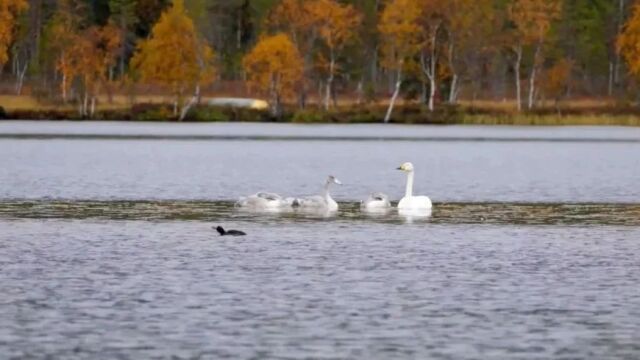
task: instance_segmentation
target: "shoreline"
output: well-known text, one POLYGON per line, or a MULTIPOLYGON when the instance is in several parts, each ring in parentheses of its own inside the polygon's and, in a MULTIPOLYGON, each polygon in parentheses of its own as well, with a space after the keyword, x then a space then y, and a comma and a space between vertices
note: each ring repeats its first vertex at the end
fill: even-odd
MULTIPOLYGON (((431 111, 420 105, 396 105, 390 124, 425 125, 481 125, 492 126, 496 125, 513 126, 617 126, 640 127, 640 108, 628 106, 620 107, 615 106, 587 108, 540 108, 530 111, 517 112, 507 109, 443 105, 431 111)), ((266 110, 199 105, 191 109, 182 123, 213 123, 236 122, 263 123, 319 124, 382 124, 386 107, 382 105, 368 105, 344 106, 326 111, 311 106, 305 109, 287 108, 279 118, 275 118, 266 110)), ((92 118, 80 116, 76 110, 51 108, 43 109, 19 109, 5 110, 0 106, 0 121, 11 120, 38 121, 101 121, 167 123, 178 123, 168 105, 152 104, 139 104, 129 108, 113 109, 98 109, 92 118)))

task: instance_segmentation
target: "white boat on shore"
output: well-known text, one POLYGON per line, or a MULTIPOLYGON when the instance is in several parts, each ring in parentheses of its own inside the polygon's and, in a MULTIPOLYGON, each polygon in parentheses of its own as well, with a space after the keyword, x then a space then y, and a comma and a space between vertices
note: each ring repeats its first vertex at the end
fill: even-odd
POLYGON ((211 106, 224 106, 233 107, 254 109, 261 110, 267 109, 269 105, 266 101, 260 99, 244 98, 218 97, 220 98, 211 98, 207 99, 206 103, 211 106))

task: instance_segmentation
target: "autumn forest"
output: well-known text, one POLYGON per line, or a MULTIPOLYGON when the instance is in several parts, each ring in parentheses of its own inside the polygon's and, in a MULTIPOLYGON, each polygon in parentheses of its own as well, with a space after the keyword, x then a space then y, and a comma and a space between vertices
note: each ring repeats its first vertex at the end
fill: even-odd
POLYGON ((285 107, 330 111, 345 104, 377 104, 384 108, 384 121, 391 119, 395 105, 410 102, 430 111, 459 104, 489 102, 506 104, 517 113, 579 100, 634 104, 639 92, 636 80, 640 72, 640 1, 622 0, 207 0, 0 0, 0 94, 27 97, 42 103, 69 106, 84 117, 93 117, 97 107, 112 103, 119 97, 130 99, 153 95, 164 96, 173 117, 182 119, 201 98, 218 96, 259 98, 268 101, 271 116, 279 116, 285 107))

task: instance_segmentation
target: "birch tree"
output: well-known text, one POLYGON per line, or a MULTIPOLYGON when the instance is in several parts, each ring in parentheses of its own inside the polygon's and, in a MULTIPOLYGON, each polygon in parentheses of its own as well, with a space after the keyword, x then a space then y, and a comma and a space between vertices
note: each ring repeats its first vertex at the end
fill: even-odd
POLYGON ((542 60, 542 52, 544 43, 553 21, 560 17, 561 11, 561 0, 515 0, 508 10, 508 16, 514 25, 513 38, 511 48, 515 55, 513 63, 516 80, 517 104, 518 112, 522 109, 520 82, 520 73, 524 47, 530 45, 534 47, 534 51, 531 70, 529 77, 528 106, 529 109, 533 108, 535 90, 536 78, 537 73, 542 60))
POLYGON ((283 33, 262 38, 250 52, 243 58, 243 65, 248 77, 249 86, 263 93, 267 93, 270 99, 271 114, 275 117, 279 117, 282 112, 282 103, 284 98, 294 95, 303 75, 303 59, 289 36, 283 33))
POLYGON ((632 8, 631 15, 624 25, 622 31, 618 37, 616 43, 616 48, 619 54, 622 56, 626 63, 630 73, 636 76, 640 76, 640 3, 635 3, 632 8))
POLYGON ((134 46, 135 38, 133 31, 134 27, 139 22, 135 12, 137 3, 137 0, 109 0, 108 4, 110 9, 112 22, 119 29, 120 47, 118 57, 118 71, 121 78, 125 73, 127 60, 134 46))
POLYGON ((140 74, 142 81, 160 84, 169 87, 174 98, 173 105, 174 116, 181 115, 179 120, 183 120, 185 113, 181 111, 184 97, 187 91, 193 91, 195 98, 199 94, 201 86, 211 83, 214 78, 213 50, 200 38, 195 29, 193 22, 185 12, 183 0, 174 0, 173 5, 162 14, 157 24, 153 27, 151 37, 139 44, 138 49, 132 60, 132 65, 140 74))
POLYGON ((421 32, 420 21, 422 14, 422 8, 418 0, 391 0, 383 10, 378 27, 381 36, 382 46, 382 64, 390 71, 395 72, 395 86, 384 120, 385 123, 389 123, 395 102, 399 94, 402 84, 404 75, 403 71, 408 62, 413 61, 413 58, 420 52, 421 44, 421 32))
POLYGON ((356 31, 362 20, 362 16, 350 5, 342 5, 334 0, 315 0, 310 2, 310 9, 317 22, 318 34, 323 43, 327 49, 329 62, 324 101, 325 110, 329 110, 334 79, 338 70, 337 59, 340 54, 346 45, 355 38, 356 31))
POLYGON ((423 44, 420 53, 420 63, 422 71, 429 81, 429 92, 427 98, 428 110, 434 111, 434 101, 437 88, 437 77, 438 61, 440 57, 439 51, 441 47, 440 40, 440 35, 444 27, 444 3, 440 0, 421 0, 422 14, 420 21, 423 39, 421 42, 423 44))
POLYGON ((0 0, 0 71, 9 59, 9 48, 14 39, 14 28, 16 24, 17 16, 28 8, 28 3, 24 0, 0 0))
POLYGON ((313 11, 312 6, 313 1, 297 0, 282 0, 268 15, 266 21, 267 26, 272 32, 277 33, 283 32, 288 34, 290 40, 296 47, 298 52, 302 57, 304 66, 301 86, 299 96, 299 104, 303 109, 306 105, 309 79, 313 69, 313 63, 314 47, 318 37, 318 20, 313 11))
POLYGON ((492 47, 490 43, 494 40, 493 27, 495 19, 493 0, 448 0, 445 6, 446 30, 446 58, 451 75, 451 79, 448 97, 448 102, 452 104, 456 103, 459 93, 461 78, 473 68, 480 67, 478 63, 480 55, 492 47))

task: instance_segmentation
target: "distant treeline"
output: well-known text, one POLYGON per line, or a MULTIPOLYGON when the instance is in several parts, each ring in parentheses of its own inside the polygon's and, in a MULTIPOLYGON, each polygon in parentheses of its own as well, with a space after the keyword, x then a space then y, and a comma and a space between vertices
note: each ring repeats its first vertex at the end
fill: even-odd
POLYGON ((0 0, 0 66, 4 93, 25 93, 54 102, 77 104, 81 115, 92 115, 99 95, 124 94, 142 84, 153 84, 175 96, 172 112, 182 118, 203 92, 214 93, 228 84, 242 83, 248 94, 267 98, 276 117, 281 112, 283 102, 305 107, 311 101, 328 111, 342 96, 363 104, 389 96, 388 119, 397 97, 419 101, 431 110, 440 103, 454 104, 461 99, 514 99, 517 109, 532 109, 542 102, 556 102, 575 97, 606 97, 633 102, 637 94, 634 74, 640 73, 640 3, 629 0, 188 0, 0 0))

